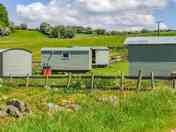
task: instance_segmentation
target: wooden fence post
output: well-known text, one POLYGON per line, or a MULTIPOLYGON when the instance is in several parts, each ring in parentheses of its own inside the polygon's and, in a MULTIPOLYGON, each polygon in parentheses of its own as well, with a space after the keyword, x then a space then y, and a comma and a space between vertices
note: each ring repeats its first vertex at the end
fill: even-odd
POLYGON ((13 78, 11 74, 10 75, 10 83, 13 83, 13 78))
POLYGON ((171 79, 172 88, 176 88, 176 78, 175 80, 176 76, 176 72, 172 72, 174 73, 171 73, 171 75, 172 81, 171 79))
POLYGON ((91 76, 91 89, 95 88, 94 87, 94 73, 92 73, 91 76))
POLYGON ((45 77, 45 81, 44 88, 48 88, 48 82, 49 76, 47 74, 45 77))
POLYGON ((141 89, 142 77, 142 70, 139 70, 138 77, 137 85, 137 89, 135 90, 140 91, 141 89))
POLYGON ((29 74, 27 74, 26 79, 26 88, 30 87, 29 86, 29 74))
POLYGON ((71 87, 70 86, 71 81, 72 77, 72 74, 70 73, 69 72, 68 77, 67 88, 71 87))
POLYGON ((151 88, 154 89, 155 87, 155 86, 154 73, 152 71, 151 76, 151 88))
POLYGON ((124 75, 122 71, 121 73, 121 74, 120 78, 121 76, 120 81, 120 90, 123 91, 124 91, 124 75))

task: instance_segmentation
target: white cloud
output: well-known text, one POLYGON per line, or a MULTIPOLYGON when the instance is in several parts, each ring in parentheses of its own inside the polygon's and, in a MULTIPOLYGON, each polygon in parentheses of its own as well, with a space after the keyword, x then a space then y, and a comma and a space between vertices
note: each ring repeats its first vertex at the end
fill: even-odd
MULTIPOLYGON (((161 9, 167 6, 169 0, 113 0, 49 0, 47 4, 42 4, 44 3, 37 2, 27 5, 17 5, 16 11, 18 15, 21 22, 25 22, 34 26, 36 23, 40 23, 44 21, 54 25, 64 24, 65 25, 79 25, 95 27, 95 28, 99 27, 108 29, 112 30, 130 30, 146 28, 150 28, 155 27, 155 18, 152 14, 153 10, 157 9, 161 9)), ((165 23, 163 27, 166 28, 165 23)))

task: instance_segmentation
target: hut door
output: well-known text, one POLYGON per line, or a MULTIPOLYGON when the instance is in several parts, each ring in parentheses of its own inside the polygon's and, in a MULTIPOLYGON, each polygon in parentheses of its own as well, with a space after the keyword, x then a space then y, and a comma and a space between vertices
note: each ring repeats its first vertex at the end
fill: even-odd
POLYGON ((96 62, 96 50, 94 48, 92 51, 92 64, 95 64, 96 62))

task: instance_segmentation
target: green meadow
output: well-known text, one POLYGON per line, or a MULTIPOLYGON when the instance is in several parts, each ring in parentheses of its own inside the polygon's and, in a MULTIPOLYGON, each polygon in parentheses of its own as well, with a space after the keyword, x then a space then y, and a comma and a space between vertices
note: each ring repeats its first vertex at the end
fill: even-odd
POLYGON ((134 92, 128 92, 123 94, 116 91, 98 91, 98 90, 90 92, 91 91, 79 91, 71 93, 65 93, 61 90, 57 91, 42 89, 38 88, 32 89, 24 89, 6 88, 0 90, 0 100, 1 98, 0 104, 12 98, 20 99, 28 103, 32 109, 32 114, 26 116, 20 119, 6 118, 0 118, 0 131, 3 132, 169 132, 176 127, 175 121, 176 109, 176 91, 167 87, 164 89, 158 89, 153 91, 136 93, 134 92), (80 105, 80 109, 77 111, 58 111, 52 112, 48 111, 47 106, 48 102, 53 102, 57 104, 59 100, 70 98, 80 105), (102 96, 118 96, 118 102, 115 106, 108 102, 99 102, 95 99, 102 96))
POLYGON ((31 31, 17 30, 9 36, 7 37, 0 38, 0 47, 3 48, 8 48, 6 47, 12 48, 16 47, 21 48, 25 48, 30 50, 34 53, 33 54, 34 59, 38 59, 40 56, 40 49, 44 47, 61 47, 80 46, 115 46, 120 47, 122 46, 125 39, 125 36, 97 36, 81 35, 77 35, 75 38, 71 39, 57 39, 49 38, 39 32, 35 31, 31 31))
MULTIPOLYGON (((15 98, 25 102, 32 108, 32 114, 27 115, 19 119, 8 117, 0 118, 0 132, 169 132, 176 128, 176 91, 168 86, 170 82, 163 82, 163 83, 156 81, 156 90, 138 91, 140 92, 132 91, 123 92, 113 89, 115 90, 84 90, 79 87, 81 83, 74 85, 72 89, 60 89, 28 88, 20 88, 16 85, 7 85, 3 79, 0 89, 0 106, 9 100, 15 98), (78 111, 48 111, 48 103, 58 104, 59 101, 70 99, 81 106, 78 111), (117 103, 115 105, 110 102, 101 102, 96 99, 104 96, 108 97, 113 96, 117 96, 117 103)), ((126 38, 126 35, 100 36, 79 34, 73 39, 52 39, 36 31, 31 31, 17 30, 9 36, 0 38, 0 48, 25 48, 31 50, 33 53, 33 60, 40 60, 40 49, 43 47, 59 47, 82 46, 110 46, 117 47, 112 50, 111 56, 127 56, 127 50, 123 48, 123 44, 126 38)), ((94 68, 91 72, 99 75, 103 74, 106 75, 117 75, 121 72, 128 74, 128 62, 125 60, 117 62, 105 68, 94 68)), ((115 80, 111 83, 100 80, 97 85, 99 88, 105 85, 109 86, 111 85, 115 86, 120 84, 115 80)), ((156 33, 134 33, 129 36, 147 36, 156 35, 156 33)), ((136 82, 130 82, 127 80, 125 87, 136 88, 136 82)), ((162 32, 161 35, 176 35, 176 32, 162 32)), ((32 80, 30 83, 42 84, 45 81, 32 80)), ((150 88, 150 84, 147 82, 143 82, 143 87, 150 88)), ((68 80, 59 80, 58 78, 59 83, 66 83, 68 80)), ((25 84, 25 80, 19 80, 19 82, 23 81, 25 84)), ((54 79, 53 84, 57 83, 54 79)), ((17 84, 18 80, 13 82, 17 84)), ((79 82, 83 81, 81 78, 79 82)))

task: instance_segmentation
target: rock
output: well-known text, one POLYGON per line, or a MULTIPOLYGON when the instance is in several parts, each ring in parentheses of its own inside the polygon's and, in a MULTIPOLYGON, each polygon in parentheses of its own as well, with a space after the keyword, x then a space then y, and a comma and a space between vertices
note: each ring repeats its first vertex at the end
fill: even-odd
POLYGON ((18 108, 12 105, 8 105, 6 108, 6 112, 8 115, 13 117, 18 118, 22 117, 23 115, 19 110, 18 108))
POLYGON ((0 117, 5 117, 9 115, 6 113, 6 106, 2 105, 0 107, 0 117))
POLYGON ((7 111, 0 111, 0 118, 3 118, 8 116, 9 115, 5 112, 7 111))
POLYGON ((26 112, 26 104, 25 103, 21 101, 16 99, 13 99, 11 100, 6 103, 7 105, 11 105, 15 107, 21 112, 26 112))
POLYGON ((52 103, 48 103, 48 109, 51 110, 60 111, 64 111, 65 109, 65 107, 57 105, 57 104, 52 103))
POLYGON ((81 106, 77 104, 71 104, 67 106, 66 107, 74 111, 77 111, 81 109, 81 106))
POLYGON ((102 97, 97 97, 97 101, 99 102, 108 103, 113 103, 111 104, 116 105, 118 102, 118 97, 116 96, 100 96, 102 97))

